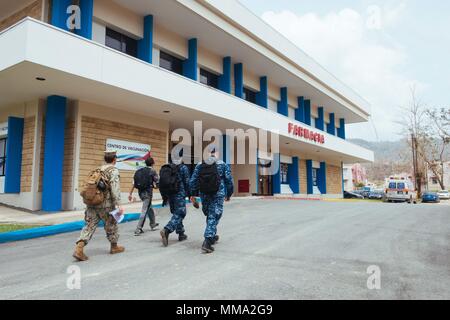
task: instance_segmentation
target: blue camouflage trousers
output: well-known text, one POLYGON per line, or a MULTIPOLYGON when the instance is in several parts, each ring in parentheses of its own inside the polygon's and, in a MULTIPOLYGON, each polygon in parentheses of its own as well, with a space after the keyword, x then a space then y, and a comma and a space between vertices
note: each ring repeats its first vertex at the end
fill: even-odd
POLYGON ((206 217, 206 226, 204 234, 204 238, 209 238, 211 239, 215 237, 217 232, 217 227, 223 213, 224 202, 225 198, 222 196, 207 196, 205 195, 201 197, 202 203, 202 210, 206 217))
POLYGON ((183 221, 186 215, 186 206, 185 197, 180 195, 172 195, 174 196, 169 196, 169 200, 170 210, 172 214, 172 218, 165 227, 170 233, 176 231, 177 235, 185 232, 183 221))

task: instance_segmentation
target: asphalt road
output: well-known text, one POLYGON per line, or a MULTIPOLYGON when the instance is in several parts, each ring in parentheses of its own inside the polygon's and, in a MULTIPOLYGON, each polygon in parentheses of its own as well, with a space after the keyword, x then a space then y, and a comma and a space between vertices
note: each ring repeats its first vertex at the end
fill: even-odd
MULTIPOLYGON (((127 249, 124 254, 112 256, 108 254, 109 246, 102 229, 98 229, 86 252, 90 260, 84 263, 75 263, 71 256, 78 232, 21 242, 0 245, 0 299, 310 299, 450 299, 450 206, 371 203, 365 202, 357 203, 273 200, 236 200, 227 205, 220 229, 221 240, 213 255, 200 254, 204 221, 202 213, 190 207, 185 223, 189 240, 179 244, 173 235, 168 248, 161 247, 159 232, 147 232, 141 237, 133 236, 135 222, 120 225, 121 242, 127 249), (380 267, 381 290, 367 289, 367 268, 373 265, 380 267), (67 289, 68 267, 73 265, 79 266, 81 273, 81 289, 67 289)), ((159 223, 165 223, 170 218, 166 208, 158 212, 159 223)))

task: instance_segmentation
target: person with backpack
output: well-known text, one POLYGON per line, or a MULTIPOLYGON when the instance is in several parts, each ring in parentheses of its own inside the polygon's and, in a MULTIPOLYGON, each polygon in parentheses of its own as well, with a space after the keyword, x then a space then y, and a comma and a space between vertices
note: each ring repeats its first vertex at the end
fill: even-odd
MULTIPOLYGON (((202 202, 202 210, 206 218, 206 226, 204 234, 205 239, 202 246, 202 250, 206 253, 212 253, 214 249, 213 245, 218 242, 219 238, 217 234, 217 227, 223 213, 224 201, 229 201, 234 191, 233 180, 230 167, 221 160, 219 160, 214 146, 210 148, 210 157, 205 161, 197 165, 190 180, 190 186, 192 194, 199 194, 202 202)), ((191 201, 195 201, 192 196, 191 201)))
POLYGON ((157 173, 153 168, 154 162, 154 158, 150 157, 145 160, 146 167, 137 170, 134 176, 134 182, 129 195, 128 199, 131 203, 133 197, 132 197, 135 187, 138 191, 139 197, 143 203, 141 214, 138 223, 137 227, 135 231, 135 235, 138 236, 144 233, 143 228, 147 215, 150 221, 150 225, 151 231, 155 231, 159 225, 156 221, 155 217, 155 213, 152 206, 153 188, 158 187, 159 181, 159 177, 157 173))
POLYGON ((171 164, 167 164, 162 167, 160 171, 160 179, 159 188, 162 196, 169 204, 172 215, 171 219, 164 228, 163 228, 160 233, 163 245, 167 248, 169 235, 175 231, 178 235, 178 241, 184 241, 188 238, 185 232, 183 221, 186 215, 186 197, 190 197, 190 192, 189 183, 190 173, 188 167, 179 160, 173 160, 171 164))
POLYGON ((76 245, 73 257, 79 261, 85 261, 89 258, 84 254, 83 249, 91 239, 100 221, 104 221, 104 227, 107 238, 111 244, 110 253, 115 254, 124 252, 125 248, 118 245, 119 234, 117 221, 110 213, 117 209, 120 215, 123 215, 124 210, 120 205, 121 198, 120 187, 120 178, 119 171, 115 166, 117 159, 117 155, 115 151, 106 151, 104 157, 106 164, 91 172, 87 180, 80 193, 87 207, 85 213, 85 225, 81 232, 79 239, 76 241, 76 245))

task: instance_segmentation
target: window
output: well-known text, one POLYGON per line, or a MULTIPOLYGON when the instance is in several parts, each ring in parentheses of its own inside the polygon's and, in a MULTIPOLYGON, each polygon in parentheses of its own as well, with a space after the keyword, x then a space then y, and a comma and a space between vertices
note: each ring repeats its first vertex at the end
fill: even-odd
POLYGON ((7 140, 6 138, 2 138, 1 140, 0 138, 0 176, 5 176, 5 172, 6 154, 6 146, 7 140))
POLYGON ((244 87, 244 100, 251 102, 256 104, 256 92, 250 89, 244 87))
POLYGON ((281 177, 281 184, 289 184, 288 179, 288 169, 289 165, 284 163, 281 163, 280 171, 281 177))
POLYGON ((219 76, 215 74, 204 69, 200 69, 200 81, 201 83, 209 86, 214 88, 218 88, 219 86, 219 76))
POLYGON ((318 186, 318 173, 319 169, 315 168, 313 168, 312 171, 312 185, 316 187, 318 186))
POLYGON ((106 34, 105 45, 109 47, 137 58, 137 40, 131 38, 125 35, 108 28, 106 28, 106 34))
POLYGON ((164 68, 165 69, 176 73, 182 75, 183 73, 183 61, 180 59, 174 56, 162 51, 160 51, 160 67, 164 68))

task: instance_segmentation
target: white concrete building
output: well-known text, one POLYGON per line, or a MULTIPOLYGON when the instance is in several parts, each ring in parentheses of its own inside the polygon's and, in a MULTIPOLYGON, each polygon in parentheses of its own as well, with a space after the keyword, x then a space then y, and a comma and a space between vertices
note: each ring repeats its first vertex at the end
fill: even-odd
MULTIPOLYGON (((177 128, 185 128, 193 132, 194 121, 203 120, 203 129, 261 129, 280 132, 280 150, 264 155, 258 151, 258 158, 243 164, 231 164, 235 182, 236 195, 295 194, 301 196, 343 197, 342 163, 373 162, 374 153, 345 140, 345 124, 369 121, 370 109, 369 103, 329 73, 303 52, 236 1, 199 0, 18 0, 0 2, 0 158, 1 164, 0 203, 33 210, 55 211, 82 207, 78 189, 90 170, 101 163, 104 149, 112 143, 137 151, 130 156, 141 157, 143 150, 150 152, 159 167, 169 159, 171 133, 177 128), (80 8, 80 27, 69 31, 67 23, 73 13, 76 18, 80 8), (271 162, 280 163, 280 170, 274 175, 264 175, 271 162)), ((125 163, 120 167, 124 192, 132 182, 134 163, 125 163)), ((224 159, 231 163, 234 157, 231 151, 237 142, 224 135, 222 143, 224 159)))

